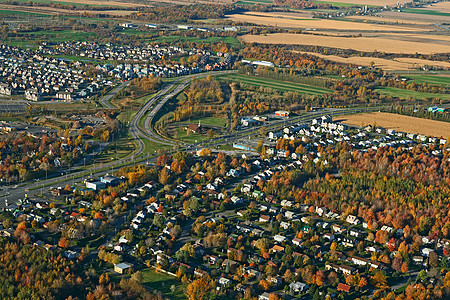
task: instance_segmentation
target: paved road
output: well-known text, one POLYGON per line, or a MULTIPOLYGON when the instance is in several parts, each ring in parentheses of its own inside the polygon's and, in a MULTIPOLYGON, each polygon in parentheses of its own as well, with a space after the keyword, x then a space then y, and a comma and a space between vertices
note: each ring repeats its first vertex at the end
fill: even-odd
POLYGON ((127 81, 122 83, 118 86, 111 92, 101 98, 99 101, 104 107, 111 109, 116 107, 114 106, 109 102, 113 96, 114 96, 121 90, 126 87, 129 83, 129 81, 127 81))

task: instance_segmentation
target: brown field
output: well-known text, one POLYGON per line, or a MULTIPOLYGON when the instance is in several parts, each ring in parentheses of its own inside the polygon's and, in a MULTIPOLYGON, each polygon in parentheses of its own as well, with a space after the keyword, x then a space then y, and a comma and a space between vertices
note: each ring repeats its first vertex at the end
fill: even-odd
POLYGON ((424 54, 445 53, 450 52, 450 43, 444 45, 442 44, 432 44, 428 42, 402 41, 392 39, 371 37, 353 37, 321 36, 301 34, 275 33, 277 34, 259 35, 245 35, 241 37, 242 41, 250 43, 254 42, 266 44, 280 44, 303 45, 313 45, 336 48, 347 49, 351 49, 359 51, 371 52, 375 50, 390 53, 419 53, 424 54))
POLYGON ((438 2, 440 3, 436 3, 423 8, 421 9, 433 10, 446 13, 450 13, 450 2, 438 2))
POLYGON ((375 125, 388 129, 392 129, 409 133, 421 134, 438 137, 450 138, 450 123, 401 115, 386 113, 377 112, 373 113, 369 113, 348 115, 336 117, 344 123, 358 126, 375 125))
MULTIPOLYGON (((383 6, 387 5, 388 6, 396 6, 397 4, 397 0, 335 0, 331 1, 325 0, 316 0, 319 2, 321 1, 328 2, 345 3, 359 5, 366 5, 383 6)), ((405 0, 399 0, 400 4, 413 2, 412 1, 406 0, 405 0)))
POLYGON ((364 20, 373 21, 377 22, 396 23, 398 22, 398 24, 403 25, 411 24, 418 25, 428 25, 433 23, 433 21, 432 20, 424 21, 426 20, 418 21, 420 20, 406 19, 408 20, 403 19, 384 17, 382 15, 378 16, 349 16, 345 17, 345 19, 352 20, 359 20, 357 21, 364 20))
POLYGON ((227 18, 238 22, 247 22, 267 26, 274 26, 288 28, 293 28, 327 30, 346 30, 359 32, 368 31, 384 31, 393 32, 397 31, 404 32, 421 32, 431 30, 425 26, 407 26, 374 24, 355 22, 334 20, 318 19, 299 19, 286 16, 282 18, 279 13, 259 13, 247 12, 243 14, 236 14, 228 15, 227 18))
POLYGON ((425 65, 429 66, 433 66, 445 68, 450 69, 450 63, 441 61, 433 61, 421 59, 401 58, 396 58, 392 60, 379 58, 366 57, 354 56, 346 57, 342 57, 334 55, 326 55, 317 53, 307 52, 303 52, 295 51, 295 52, 308 54, 317 56, 324 59, 341 63, 354 64, 362 66, 370 66, 373 61, 375 67, 380 68, 384 70, 412 70, 416 69, 425 65))
POLYGON ((445 16, 431 15, 421 14, 409 13, 393 11, 385 11, 380 13, 380 15, 386 18, 391 18, 399 20, 412 21, 416 22, 420 21, 434 23, 438 22, 439 23, 448 23, 449 18, 445 16))
POLYGON ((131 7, 136 7, 147 6, 145 5, 136 3, 128 2, 115 1, 97 0, 52 0, 56 2, 61 2, 76 3, 86 5, 97 5, 110 6, 131 7))

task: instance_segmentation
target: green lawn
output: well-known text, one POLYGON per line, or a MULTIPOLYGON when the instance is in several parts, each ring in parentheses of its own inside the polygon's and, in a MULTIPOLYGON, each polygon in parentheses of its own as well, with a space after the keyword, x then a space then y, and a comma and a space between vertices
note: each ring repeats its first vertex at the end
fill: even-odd
POLYGON ((375 92, 379 92, 379 93, 388 95, 393 97, 404 98, 406 98, 405 99, 409 97, 415 99, 436 98, 448 100, 450 99, 450 94, 441 94, 425 93, 402 89, 390 87, 381 87, 383 88, 379 88, 375 89, 375 92))
MULTIPOLYGON (((87 41, 98 35, 94 32, 84 32, 69 30, 56 31, 40 30, 42 31, 22 32, 22 35, 28 35, 27 38, 31 35, 36 37, 34 38, 39 39, 45 35, 47 39, 54 42, 75 40, 78 41, 87 41)), ((18 39, 23 39, 23 36, 19 36, 18 39)), ((26 42, 31 43, 31 40, 26 42)))
POLYGON ((151 268, 142 270, 143 280, 143 284, 155 290, 159 291, 166 297, 170 299, 186 299, 185 292, 186 286, 179 281, 175 277, 162 273, 157 273, 151 268), (171 289, 172 284, 175 288, 172 293, 171 289))
POLYGON ((189 143, 194 143, 209 140, 209 139, 206 135, 197 133, 192 133, 191 131, 188 135, 187 132, 183 128, 179 127, 176 128, 177 132, 177 139, 181 141, 189 143))
POLYGON ((450 17, 450 13, 448 13, 432 10, 423 9, 411 8, 404 8, 406 9, 402 9, 402 12, 408 13, 421 14, 429 15, 442 16, 450 17))
POLYGON ((227 119, 223 117, 190 117, 192 118, 183 121, 180 123, 191 123, 198 124, 200 120, 201 125, 212 126, 222 127, 226 127, 227 123, 227 119))
POLYGON ((407 78, 417 83, 425 83, 441 85, 449 86, 450 84, 450 77, 439 76, 429 75, 403 75, 407 78))
POLYGON ((289 91, 296 92, 304 94, 317 95, 321 95, 333 92, 332 90, 320 87, 309 85, 270 79, 262 78, 254 76, 249 76, 237 74, 228 74, 230 75, 221 76, 220 78, 243 83, 255 86, 261 86, 283 91, 289 91))

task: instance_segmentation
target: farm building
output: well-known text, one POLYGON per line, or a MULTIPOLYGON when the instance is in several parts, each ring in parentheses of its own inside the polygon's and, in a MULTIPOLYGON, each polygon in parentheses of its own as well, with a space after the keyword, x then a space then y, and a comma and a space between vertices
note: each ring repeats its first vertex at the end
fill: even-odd
POLYGON ((285 117, 289 117, 290 113, 287 111, 276 111, 275 114, 276 116, 285 117))

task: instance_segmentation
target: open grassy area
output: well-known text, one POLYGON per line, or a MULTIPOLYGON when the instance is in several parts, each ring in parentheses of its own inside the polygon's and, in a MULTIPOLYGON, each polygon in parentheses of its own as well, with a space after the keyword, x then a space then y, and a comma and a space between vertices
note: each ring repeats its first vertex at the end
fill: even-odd
MULTIPOLYGON (((34 3, 53 4, 67 5, 80 6, 102 7, 109 6, 117 6, 115 5, 107 5, 106 3, 104 4, 93 4, 96 2, 90 3, 80 3, 75 1, 73 2, 54 1, 50 0, 33 0, 34 3)), ((28 0, 15 0, 20 3, 21 2, 26 3, 31 1, 28 0)))
POLYGON ((0 15, 31 15, 34 17, 38 16, 41 17, 46 17, 51 15, 49 14, 45 14, 32 12, 28 12, 12 10, 0 10, 0 15))
POLYGON ((421 14, 429 15, 442 16, 450 17, 450 13, 443 12, 432 10, 423 9, 411 8, 405 8, 401 10, 403 11, 402 12, 408 13, 421 14))
POLYGON ((194 133, 192 132, 188 133, 180 126, 176 128, 177 136, 177 140, 178 140, 189 143, 193 143, 210 140, 209 139, 206 134, 194 133))
POLYGON ((223 117, 216 117, 212 116, 210 117, 193 117, 187 120, 182 121, 181 123, 191 123, 198 124, 200 120, 201 125, 211 126, 220 127, 226 127, 227 123, 227 119, 223 117))
POLYGON ((184 293, 186 286, 184 285, 174 277, 163 273, 156 273, 156 271, 152 269, 142 269, 143 280, 143 284, 153 289, 161 292, 166 297, 170 299, 187 299, 184 293), (171 286, 173 285, 175 288, 172 293, 171 286))
POLYGON ((423 83, 436 84, 440 85, 449 86, 450 84, 450 77, 441 76, 427 75, 403 75, 407 78, 417 83, 423 83))
POLYGON ((95 163, 107 163, 112 161, 116 159, 120 159, 126 157, 130 155, 137 149, 135 140, 128 134, 125 136, 120 138, 107 146, 95 159, 95 163))
POLYGON ((382 94, 386 94, 393 97, 403 98, 422 99, 429 98, 433 99, 435 98, 449 100, 450 98, 450 94, 441 94, 427 93, 408 90, 390 87, 385 87, 381 88, 378 88, 374 90, 382 94))
POLYGON ((319 95, 333 92, 332 90, 320 87, 290 82, 276 80, 257 77, 255 76, 249 76, 237 74, 228 74, 230 75, 221 76, 220 78, 232 81, 235 81, 255 86, 261 86, 269 88, 272 88, 276 90, 297 92, 302 94, 319 95))

